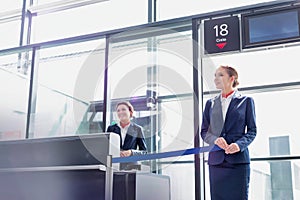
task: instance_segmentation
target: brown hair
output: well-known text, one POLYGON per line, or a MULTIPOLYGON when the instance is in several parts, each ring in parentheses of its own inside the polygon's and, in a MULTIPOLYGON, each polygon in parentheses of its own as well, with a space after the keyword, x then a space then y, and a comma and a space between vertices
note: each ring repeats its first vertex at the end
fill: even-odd
POLYGON ((119 102, 116 106, 116 111, 119 105, 124 105, 128 107, 130 113, 130 117, 134 117, 133 116, 134 109, 131 103, 127 101, 122 101, 124 102, 119 102))
POLYGON ((238 73, 237 73, 236 69, 232 68, 234 67, 226 66, 219 66, 224 69, 225 69, 227 73, 229 76, 230 77, 234 76, 232 77, 234 77, 233 86, 234 88, 239 85, 238 77, 238 73))

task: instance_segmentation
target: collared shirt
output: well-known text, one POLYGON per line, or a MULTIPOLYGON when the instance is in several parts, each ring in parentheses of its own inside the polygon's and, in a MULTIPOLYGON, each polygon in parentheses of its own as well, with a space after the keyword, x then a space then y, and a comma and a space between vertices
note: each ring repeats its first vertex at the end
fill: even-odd
POLYGON ((233 96, 234 95, 236 91, 235 91, 226 98, 221 96, 221 100, 222 110, 223 120, 225 121, 226 114, 231 101, 233 96))
POLYGON ((123 147, 125 139, 128 129, 130 125, 130 123, 123 128, 122 127, 120 124, 120 122, 118 122, 118 126, 120 127, 121 131, 122 145, 123 147))

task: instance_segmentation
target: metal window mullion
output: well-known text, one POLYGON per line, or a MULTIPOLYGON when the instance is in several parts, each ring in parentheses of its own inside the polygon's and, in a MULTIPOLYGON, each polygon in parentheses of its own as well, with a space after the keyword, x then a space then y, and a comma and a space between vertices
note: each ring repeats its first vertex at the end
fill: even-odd
MULTIPOLYGON (((198 69, 199 65, 198 61, 199 57, 199 47, 198 42, 199 38, 198 29, 198 20, 193 18, 192 23, 192 37, 193 59, 193 99, 194 121, 194 148, 198 148, 200 143, 198 142, 200 141, 199 136, 199 92, 198 69)), ((194 156, 195 180, 195 200, 200 200, 201 196, 200 191, 201 186, 200 177, 200 159, 199 154, 195 154, 194 156)))
POLYGON ((148 23, 154 22, 153 21, 153 1, 152 0, 148 0, 148 23))
POLYGON ((23 0, 22 13, 21 21, 20 34, 19 42, 19 46, 22 46, 23 44, 24 29, 25 25, 26 15, 26 0, 23 0))
POLYGON ((38 53, 39 47, 35 47, 32 49, 32 53, 31 70, 29 84, 29 91, 27 115, 26 129, 26 133, 25 137, 26 139, 31 138, 35 135, 33 135, 34 125, 34 117, 36 110, 37 89, 38 71, 38 63, 37 65, 39 58, 38 53))
POLYGON ((109 55, 109 46, 110 48, 109 41, 109 35, 107 35, 106 38, 105 43, 106 41, 105 52, 105 58, 104 75, 104 86, 103 103, 103 118, 102 116, 103 123, 103 127, 101 127, 104 133, 106 130, 106 120, 107 116, 108 100, 108 73, 109 55))

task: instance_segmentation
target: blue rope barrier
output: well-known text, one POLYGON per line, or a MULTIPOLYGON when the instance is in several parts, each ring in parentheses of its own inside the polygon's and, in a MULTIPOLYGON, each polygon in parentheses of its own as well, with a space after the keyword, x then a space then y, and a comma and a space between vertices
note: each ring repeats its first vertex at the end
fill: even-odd
POLYGON ((187 155, 203 153, 203 152, 207 152, 218 151, 222 149, 215 145, 213 146, 209 146, 194 148, 187 149, 174 151, 158 153, 149 154, 133 156, 125 157, 120 157, 112 158, 112 162, 115 163, 116 163, 135 162, 145 160, 149 160, 165 158, 172 157, 187 155))

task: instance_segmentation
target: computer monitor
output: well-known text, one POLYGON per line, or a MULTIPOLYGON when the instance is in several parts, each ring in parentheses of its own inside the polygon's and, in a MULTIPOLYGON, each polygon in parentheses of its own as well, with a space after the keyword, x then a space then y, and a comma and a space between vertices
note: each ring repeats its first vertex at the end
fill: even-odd
POLYGON ((279 9, 274 10, 257 12, 242 15, 242 20, 243 42, 243 48, 247 48, 254 47, 277 44, 296 41, 300 41, 300 35, 299 24, 300 20, 299 13, 299 7, 295 7, 291 8, 279 9))

